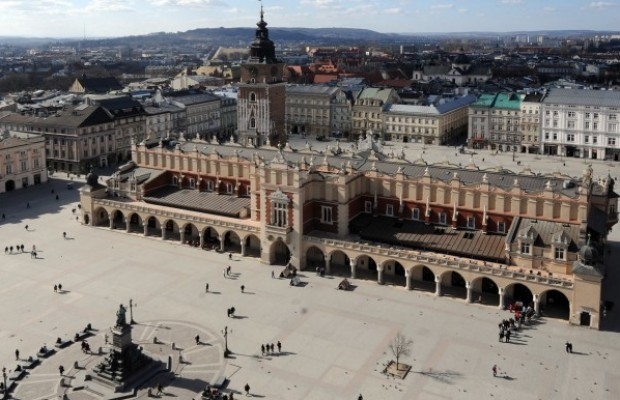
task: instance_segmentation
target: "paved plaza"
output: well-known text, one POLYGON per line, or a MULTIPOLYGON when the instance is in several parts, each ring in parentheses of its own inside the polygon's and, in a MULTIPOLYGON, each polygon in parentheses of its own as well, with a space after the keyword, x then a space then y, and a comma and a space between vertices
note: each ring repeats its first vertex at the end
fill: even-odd
MULTIPOLYGON (((224 255, 141 235, 84 226, 76 221, 78 192, 66 188, 66 178, 53 178, 49 184, 1 195, 0 247, 24 245, 26 253, 0 255, 0 302, 2 321, 0 328, 0 363, 10 371, 16 366, 15 350, 19 348, 22 359, 35 354, 42 345, 53 346, 57 337, 69 339, 89 323, 96 329, 90 348, 104 347, 104 336, 114 321, 120 302, 126 306, 133 299, 134 339, 163 360, 173 357, 174 380, 156 377, 138 392, 138 397, 147 398, 147 389, 163 383, 165 396, 191 400, 205 383, 223 377, 229 379, 225 391, 244 397, 244 384, 249 383, 252 397, 283 400, 356 399, 361 392, 365 400, 418 399, 620 399, 620 356, 619 311, 614 308, 602 322, 605 332, 569 325, 564 321, 544 318, 518 332, 509 343, 498 343, 498 323, 512 314, 495 308, 389 285, 382 286, 368 280, 352 280, 354 291, 336 290, 340 277, 320 277, 306 270, 300 273, 305 286, 291 287, 287 281, 270 277, 281 268, 262 264, 256 259, 224 255), (400 360, 412 365, 412 371, 403 381, 381 374, 391 357, 387 346, 399 331, 413 340, 412 355, 400 360), (261 355, 261 344, 282 342, 282 353, 261 355), (223 327, 228 327, 228 344, 234 355, 229 359, 223 358, 223 327), (573 354, 565 353, 564 342, 573 342, 573 354), (236 307, 235 318, 226 317, 226 309, 236 307), (222 270, 230 264, 232 275, 226 278, 222 270), (494 378, 491 369, 495 363, 501 372, 494 378), (56 294, 52 287, 60 282, 64 289, 56 294), (155 335, 163 346, 151 346, 155 335), (37 259, 28 252, 36 245, 37 259), (198 333, 202 344, 193 342, 198 333)), ((76 374, 73 363, 89 366, 96 362, 74 345, 60 350, 29 372, 12 393, 18 400, 53 399, 68 391, 68 399, 91 399, 87 393, 60 386, 59 364, 64 366, 68 377, 76 374)), ((476 163, 518 170, 528 165, 535 171, 560 171, 579 176, 586 165, 580 160, 562 160, 552 157, 516 154, 521 166, 512 161, 512 153, 494 155, 486 150, 473 155, 476 163)), ((420 151, 428 162, 450 161, 467 165, 470 155, 454 155, 454 149, 407 144, 408 159, 415 159, 420 151)), ((603 296, 620 307, 617 290, 618 270, 610 269, 603 296)), ((593 161, 595 175, 618 174, 617 164, 593 161)), ((620 228, 616 227, 610 236, 613 259, 620 253, 620 228)))

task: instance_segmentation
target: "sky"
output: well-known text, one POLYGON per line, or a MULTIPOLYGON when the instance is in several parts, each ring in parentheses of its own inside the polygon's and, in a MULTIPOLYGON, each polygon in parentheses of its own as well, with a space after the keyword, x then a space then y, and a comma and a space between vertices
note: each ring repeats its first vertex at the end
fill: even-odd
MULTIPOLYGON (((579 29, 602 30, 620 30, 620 0, 591 1, 579 0, 264 0, 265 19, 271 27, 331 27, 364 28, 386 33, 464 32, 481 31, 503 32, 516 31, 579 29)), ((0 0, 0 36, 51 37, 65 38, 72 37, 112 37, 146 34, 154 32, 177 32, 200 28, 235 27, 254 27, 258 19, 261 3, 257 0, 0 0)))

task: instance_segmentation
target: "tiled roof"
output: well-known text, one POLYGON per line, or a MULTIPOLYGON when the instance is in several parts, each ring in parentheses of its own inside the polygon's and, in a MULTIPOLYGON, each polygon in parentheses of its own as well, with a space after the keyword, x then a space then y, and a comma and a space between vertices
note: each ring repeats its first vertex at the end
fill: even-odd
POLYGON ((289 95, 334 95, 338 90, 338 88, 328 86, 306 85, 286 85, 286 94, 289 95))
POLYGON ((223 195, 212 192, 202 192, 197 190, 183 189, 169 186, 155 191, 142 198, 145 202, 154 204, 214 214, 239 218, 242 212, 250 207, 250 198, 246 197, 238 197, 230 195, 223 195))
POLYGON ((543 247, 551 247, 553 237, 558 234, 564 232, 571 240, 568 247, 570 251, 577 251, 578 249, 580 225, 572 224, 564 224, 557 222, 535 219, 527 218, 523 218, 516 219, 517 225, 515 228, 517 234, 513 240, 517 240, 520 232, 526 229, 534 229, 538 235, 539 241, 537 244, 543 247))
POLYGON ((113 121, 110 115, 102 107, 94 106, 81 105, 61 111, 48 117, 40 117, 33 115, 23 115, 15 113, 7 116, 0 121, 3 123, 26 124, 31 124, 38 129, 46 127, 67 127, 76 128, 97 125, 107 123, 113 121))
POLYGON ((543 104, 559 104, 566 105, 587 106, 620 107, 620 91, 597 90, 579 89, 573 89, 551 88, 543 100, 543 104))

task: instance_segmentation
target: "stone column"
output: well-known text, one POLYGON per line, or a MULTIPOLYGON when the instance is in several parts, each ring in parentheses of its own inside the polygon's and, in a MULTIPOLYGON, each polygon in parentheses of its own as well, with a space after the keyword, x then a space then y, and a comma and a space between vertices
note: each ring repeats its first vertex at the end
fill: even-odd
POLYGON ((350 263, 351 274, 350 278, 355 279, 356 277, 356 259, 350 259, 349 265, 350 263))
POLYGON ((184 243, 185 235, 185 231, 184 229, 179 231, 180 237, 180 243, 182 244, 184 243))
POLYGON ((466 297, 466 301, 467 303, 471 303, 472 301, 472 291, 473 293, 472 285, 470 281, 465 281, 467 293, 466 297))
POLYGON ((203 249, 204 243, 204 233, 201 231, 199 231, 199 243, 200 249, 203 249))
POLYGON ((504 302, 504 288, 499 288, 498 292, 499 298, 499 304, 498 308, 502 311, 505 307, 504 302))
POLYGON ((378 265, 377 268, 377 283, 382 285, 383 283, 384 285, 383 274, 383 270, 384 266, 382 265, 378 265))
POLYGON ((166 240, 166 230, 164 226, 161 227, 161 232, 162 240, 166 240))
POLYGON ((109 220, 110 224, 109 227, 111 228, 109 229, 114 229, 114 220, 112 219, 109 220))
POLYGON ((435 295, 438 296, 442 296, 441 277, 439 276, 435 276, 435 280, 436 286, 435 295))
POLYGON ((540 297, 538 294, 534 294, 533 298, 534 306, 534 310, 536 314, 539 314, 540 310, 540 297))
POLYGON ((143 230, 144 236, 148 236, 148 223, 143 225, 143 230))
POLYGON ((220 235, 219 234, 218 238, 220 241, 220 251, 223 252, 225 251, 224 236, 220 235))
POLYGON ((409 269, 405 269, 405 280, 406 278, 405 286, 407 290, 412 290, 411 275, 411 270, 409 269))
POLYGON ((242 257, 246 255, 246 249, 245 251, 246 246, 245 244, 245 240, 241 239, 240 242, 241 251, 241 255, 242 257))
POLYGON ((126 228, 126 232, 130 232, 130 230, 131 220, 128 218, 126 218, 125 221, 126 228))

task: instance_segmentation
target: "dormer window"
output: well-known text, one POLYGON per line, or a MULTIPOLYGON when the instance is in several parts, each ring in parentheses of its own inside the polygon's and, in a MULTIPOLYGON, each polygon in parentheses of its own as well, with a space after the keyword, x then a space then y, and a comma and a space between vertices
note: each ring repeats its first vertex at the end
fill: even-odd
POLYGON ((191 189, 195 189, 195 180, 194 178, 190 178, 189 182, 189 186, 191 189))
POLYGON ((178 178, 177 176, 173 176, 172 178, 172 182, 174 186, 178 186, 178 178))
POLYGON ((530 243, 527 243, 523 242, 522 244, 521 242, 520 253, 526 255, 531 255, 531 247, 530 243))
POLYGON ((209 180, 208 182, 207 180, 207 191, 212 192, 214 191, 214 185, 213 181, 209 180))
POLYGON ((233 185, 231 183, 227 183, 226 186, 226 193, 228 194, 232 194, 233 192, 233 185))
POLYGON ((412 209, 412 219, 415 220, 419 220, 420 218, 420 210, 419 208, 416 208, 412 209))
POLYGON ((441 225, 447 225, 447 214, 444 212, 442 212, 438 214, 438 223, 441 225))

